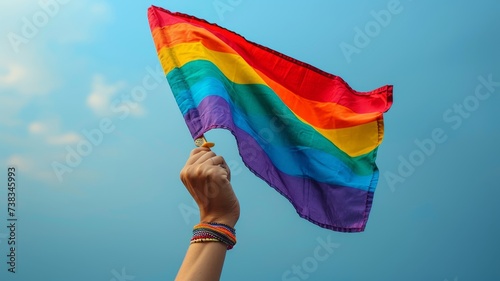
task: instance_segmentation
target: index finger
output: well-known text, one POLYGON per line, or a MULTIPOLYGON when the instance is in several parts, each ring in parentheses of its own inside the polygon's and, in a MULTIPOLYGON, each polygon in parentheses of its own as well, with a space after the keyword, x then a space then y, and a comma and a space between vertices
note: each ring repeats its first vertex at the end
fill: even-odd
POLYGON ((197 147, 192 150, 188 159, 186 163, 188 165, 193 164, 201 157, 207 153, 212 151, 208 148, 204 147, 197 147))

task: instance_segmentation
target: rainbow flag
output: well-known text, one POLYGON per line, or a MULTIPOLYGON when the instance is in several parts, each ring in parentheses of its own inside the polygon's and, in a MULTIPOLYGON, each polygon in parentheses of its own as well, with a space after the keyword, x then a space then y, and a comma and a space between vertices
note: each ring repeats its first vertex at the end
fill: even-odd
POLYGON ((152 6, 148 11, 150 27, 161 65, 191 134, 194 140, 213 128, 226 128, 235 136, 240 154, 246 166, 291 202, 300 216, 322 227, 343 232, 358 232, 364 230, 369 214, 379 174, 375 161, 378 147, 383 137, 383 114, 392 106, 392 86, 385 86, 369 92, 356 92, 341 78, 268 48, 252 42, 233 32, 195 17, 152 6))

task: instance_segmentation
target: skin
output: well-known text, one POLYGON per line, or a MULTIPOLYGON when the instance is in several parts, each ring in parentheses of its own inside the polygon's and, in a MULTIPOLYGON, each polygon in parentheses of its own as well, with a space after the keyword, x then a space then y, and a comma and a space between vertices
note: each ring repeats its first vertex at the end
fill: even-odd
MULTIPOLYGON (((200 222, 214 222, 226 224, 234 228, 240 216, 240 205, 231 185, 230 180, 230 170, 222 156, 218 156, 208 148, 202 147, 193 149, 181 172, 180 177, 186 188, 198 205, 200 212, 200 222)), ((175 280, 180 281, 215 281, 220 279, 227 249, 226 245, 220 242, 191 243, 175 280)))

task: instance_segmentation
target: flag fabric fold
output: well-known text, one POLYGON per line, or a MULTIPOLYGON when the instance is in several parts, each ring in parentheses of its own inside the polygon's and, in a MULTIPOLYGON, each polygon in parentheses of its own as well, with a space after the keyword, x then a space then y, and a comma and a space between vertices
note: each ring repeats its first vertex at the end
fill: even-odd
POLYGON ((176 101, 193 138, 198 138, 211 129, 220 128, 229 130, 235 136, 240 155, 246 166, 291 202, 300 216, 322 227, 343 232, 363 232, 368 219, 379 174, 375 161, 384 132, 383 115, 392 105, 392 86, 388 85, 369 92, 356 92, 341 78, 263 46, 249 41, 236 33, 194 17, 153 6, 147 12, 153 38, 159 58, 176 101))

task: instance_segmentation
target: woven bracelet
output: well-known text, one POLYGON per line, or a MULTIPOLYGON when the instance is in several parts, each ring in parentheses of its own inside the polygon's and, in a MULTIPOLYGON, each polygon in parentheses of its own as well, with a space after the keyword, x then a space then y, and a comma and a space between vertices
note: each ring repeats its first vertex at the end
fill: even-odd
POLYGON ((221 242, 226 244, 228 250, 232 249, 236 242, 236 236, 235 229, 227 225, 219 223, 201 223, 194 226, 193 231, 193 236, 190 243, 214 242, 221 242))

